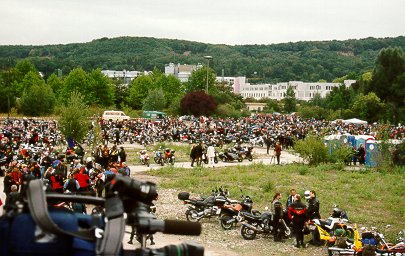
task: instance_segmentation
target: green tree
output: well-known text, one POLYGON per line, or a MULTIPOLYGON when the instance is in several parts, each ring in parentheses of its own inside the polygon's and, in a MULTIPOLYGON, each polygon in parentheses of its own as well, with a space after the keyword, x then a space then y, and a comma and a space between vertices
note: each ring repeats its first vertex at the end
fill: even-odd
POLYGON ((166 105, 166 102, 162 88, 157 88, 159 89, 152 90, 144 100, 143 103, 143 110, 152 110, 159 111, 163 110, 166 105))
POLYGON ((359 118, 364 119, 370 122, 375 122, 379 120, 384 116, 385 112, 385 104, 381 102, 381 101, 375 93, 372 92, 365 95, 360 94, 357 98, 355 102, 353 103, 352 110, 359 118))
POLYGON ((50 114, 52 113, 55 105, 56 99, 55 101, 55 96, 50 86, 44 83, 39 84, 34 84, 25 90, 19 102, 20 108, 24 115, 35 116, 40 116, 50 114))
POLYGON ((90 85, 92 87, 92 91, 94 96, 94 99, 93 104, 97 104, 97 105, 106 107, 114 105, 115 91, 114 85, 108 77, 102 74, 100 69, 96 69, 91 72, 90 75, 91 82, 90 85))
POLYGON ((14 69, 12 69, 12 73, 13 73, 12 77, 13 81, 12 83, 14 87, 14 92, 16 96, 17 97, 21 97, 21 96, 25 89, 22 83, 25 77, 29 72, 38 74, 38 72, 34 65, 28 60, 26 59, 18 62, 17 63, 14 69))
POLYGON ((63 87, 60 91, 59 98, 62 103, 66 103, 70 98, 73 91, 75 91, 83 95, 83 99, 85 104, 89 104, 93 103, 95 99, 93 90, 92 89, 92 84, 88 74, 81 68, 76 68, 70 72, 68 76, 65 78, 63 87))
POLYGON ((347 109, 350 108, 355 96, 355 94, 352 88, 351 87, 347 88, 346 87, 345 85, 342 85, 338 87, 334 87, 330 93, 326 95, 325 101, 327 102, 327 108, 335 110, 347 109))
POLYGON ((393 121, 397 122, 405 117, 399 115, 405 107, 405 89, 404 91, 405 83, 405 58, 402 49, 398 48, 388 48, 381 50, 377 58, 371 81, 367 90, 367 92, 374 92, 383 102, 387 103, 390 107, 393 114, 393 121))
POLYGON ((152 78, 148 75, 144 75, 138 77, 131 82, 129 86, 129 94, 126 100, 128 105, 135 109, 142 109, 143 100, 147 97, 150 88, 152 88, 153 84, 152 78))
POLYGON ((309 135, 303 140, 298 140, 294 145, 294 150, 305 160, 311 165, 318 165, 322 163, 324 163, 328 161, 328 151, 323 141, 323 138, 315 136, 309 135))
MULTIPOLYGON (((188 92, 201 91, 205 91, 206 89, 207 77, 207 66, 203 66, 203 67, 192 72, 191 76, 190 76, 188 81, 185 86, 186 86, 186 91, 188 92)), ((214 71, 210 68, 208 68, 208 93, 210 94, 211 90, 215 89, 214 87, 216 79, 216 75, 214 71)))
POLYGON ((266 102, 266 111, 269 113, 277 112, 281 112, 281 108, 282 109, 279 102, 276 100, 272 99, 268 99, 266 102))
POLYGON ((283 99, 284 103, 284 110, 287 114, 288 113, 296 112, 296 105, 297 103, 294 90, 291 86, 288 86, 285 98, 283 99))
POLYGON ((47 80, 47 84, 51 87, 56 96, 57 96, 62 88, 63 88, 64 84, 63 80, 59 78, 56 74, 55 75, 54 73, 50 75, 47 80))
POLYGON ((88 107, 85 103, 84 98, 80 93, 76 91, 72 91, 69 98, 68 98, 67 102, 61 110, 59 125, 62 134, 67 138, 71 138, 76 141, 81 142, 85 137, 89 129, 88 113, 89 111, 88 107))

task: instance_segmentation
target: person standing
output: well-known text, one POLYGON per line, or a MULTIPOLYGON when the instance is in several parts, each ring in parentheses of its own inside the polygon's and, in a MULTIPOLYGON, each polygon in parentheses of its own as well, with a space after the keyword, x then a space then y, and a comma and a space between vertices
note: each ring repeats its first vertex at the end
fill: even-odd
POLYGON ((287 199, 286 205, 286 209, 288 209, 289 206, 293 203, 294 203, 295 199, 296 191, 293 187, 290 191, 290 194, 287 199))
POLYGON ((301 202, 301 197, 298 193, 295 196, 295 202, 289 206, 287 214, 290 220, 291 220, 294 231, 296 238, 296 243, 295 247, 299 248, 300 247, 306 247, 306 245, 304 245, 304 232, 303 234, 304 225, 307 219, 306 214, 306 206, 305 204, 301 202))
POLYGON ((278 242, 282 241, 282 226, 281 222, 283 217, 283 207, 281 201, 281 193, 276 192, 274 196, 272 202, 271 211, 272 209, 273 219, 273 228, 274 242, 278 242))
POLYGON ((360 144, 359 148, 357 152, 359 160, 359 164, 362 165, 366 164, 365 163, 365 156, 366 154, 365 149, 363 145, 364 144, 360 144))
POLYGON ((269 153, 269 152, 272 142, 271 144, 271 139, 269 134, 265 137, 264 141, 266 145, 267 153, 268 155, 269 153))
POLYGON ((213 168, 214 166, 215 150, 214 146, 211 144, 210 143, 207 149, 207 157, 209 161, 209 166, 210 164, 213 168))
POLYGON ((319 201, 316 196, 316 192, 313 190, 312 189, 309 193, 309 197, 308 204, 307 213, 308 219, 320 219, 321 217, 319 211, 320 205, 319 201))
POLYGON ((282 148, 280 142, 277 142, 275 146, 274 151, 277 161, 277 164, 280 165, 280 159, 282 148))

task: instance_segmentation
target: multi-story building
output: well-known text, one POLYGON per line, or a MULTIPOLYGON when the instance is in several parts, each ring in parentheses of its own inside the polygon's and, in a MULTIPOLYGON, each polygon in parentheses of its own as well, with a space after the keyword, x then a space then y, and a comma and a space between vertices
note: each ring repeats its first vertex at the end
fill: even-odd
POLYGON ((196 65, 192 65, 182 64, 184 65, 178 64, 170 63, 165 65, 165 74, 166 76, 173 75, 178 78, 181 82, 187 82, 193 71, 194 71, 202 67, 202 65, 200 64, 196 65))
MULTIPOLYGON (((288 87, 292 87, 295 93, 295 97, 300 100, 310 101, 317 93, 322 97, 325 97, 333 88, 341 86, 341 83, 315 82, 289 81, 291 82, 283 82, 275 84, 260 84, 252 85, 248 83, 240 84, 238 86, 234 85, 234 92, 240 94, 244 98, 252 98, 257 99, 268 98, 272 99, 279 100, 283 99, 286 95, 288 87)), ((347 88, 356 81, 354 80, 345 80, 344 84, 347 88)))
POLYGON ((108 70, 103 70, 100 72, 106 76, 113 79, 121 79, 123 80, 123 84, 127 85, 128 84, 134 79, 138 76, 142 75, 146 75, 150 73, 151 72, 145 71, 144 72, 138 71, 130 71, 122 70, 124 71, 108 70))

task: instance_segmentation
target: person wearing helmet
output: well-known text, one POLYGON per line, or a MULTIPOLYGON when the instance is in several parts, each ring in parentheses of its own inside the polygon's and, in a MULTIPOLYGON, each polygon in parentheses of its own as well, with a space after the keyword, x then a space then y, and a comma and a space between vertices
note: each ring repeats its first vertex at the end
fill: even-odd
POLYGON ((316 192, 314 190, 310 190, 312 191, 309 191, 309 198, 307 199, 307 194, 306 196, 307 190, 305 193, 305 198, 308 200, 307 213, 307 217, 310 219, 320 219, 321 217, 319 211, 320 205, 319 201, 316 196, 316 192))

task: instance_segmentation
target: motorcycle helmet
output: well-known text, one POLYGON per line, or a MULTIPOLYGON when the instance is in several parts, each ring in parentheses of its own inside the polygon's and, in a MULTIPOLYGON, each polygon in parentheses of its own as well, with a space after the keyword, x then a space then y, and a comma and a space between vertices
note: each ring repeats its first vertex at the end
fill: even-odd
POLYGON ((310 191, 308 190, 307 189, 304 193, 304 197, 306 200, 310 199, 310 191))

